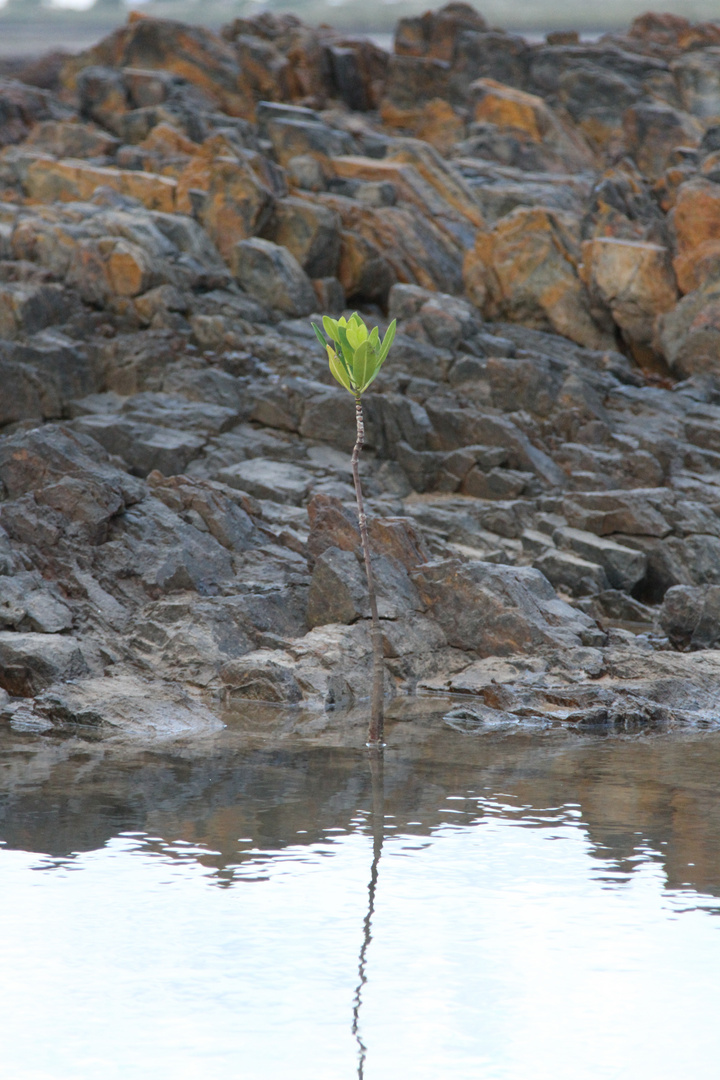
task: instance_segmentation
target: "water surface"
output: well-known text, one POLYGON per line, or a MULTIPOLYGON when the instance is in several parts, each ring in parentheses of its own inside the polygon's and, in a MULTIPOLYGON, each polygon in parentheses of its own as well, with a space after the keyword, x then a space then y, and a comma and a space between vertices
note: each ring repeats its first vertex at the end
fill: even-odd
POLYGON ((720 734, 611 738, 558 731, 461 734, 430 714, 391 727, 383 766, 354 745, 324 745, 321 736, 251 732, 241 722, 207 741, 138 750, 80 740, 0 734, 0 1074, 14 1080, 192 1080, 216 1074, 246 1079, 326 1080, 454 1077, 462 1080, 576 1080, 580 1078, 717 1078, 720 998, 720 734))

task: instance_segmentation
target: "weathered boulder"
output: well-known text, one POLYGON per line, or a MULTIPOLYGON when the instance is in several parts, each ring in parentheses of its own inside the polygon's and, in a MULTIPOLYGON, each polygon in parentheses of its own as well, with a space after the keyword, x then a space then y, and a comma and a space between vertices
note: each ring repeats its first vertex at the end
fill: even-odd
POLYGON ((461 563, 450 561, 429 563, 411 576, 430 613, 444 631, 451 646, 472 651, 481 656, 506 656, 527 649, 587 644, 602 637, 592 621, 558 599, 550 583, 539 571, 528 568, 496 566, 480 562, 461 563))
POLYGON ((30 697, 57 681, 78 678, 90 673, 81 649, 73 638, 54 633, 23 633, 8 631, 0 631, 0 687, 15 696, 30 697))
POLYGON ((693 587, 678 585, 669 589, 665 595, 659 617, 661 625, 673 645, 677 648, 704 649, 716 647, 720 641, 720 586, 693 587))
POLYGON ((612 347, 612 336, 598 326, 590 315, 588 293, 578 273, 580 261, 579 223, 569 215, 536 208, 518 208, 499 221, 490 232, 478 234, 474 249, 465 258, 463 273, 466 291, 488 318, 502 318, 520 322, 537 329, 556 332, 590 348, 612 347))
POLYGON ((688 293, 720 279, 720 186, 699 176, 681 185, 678 191, 672 216, 677 252, 674 267, 681 292, 688 293))
POLYGON ((653 344, 657 316, 670 311, 676 304, 678 297, 677 286, 667 250, 659 245, 612 238, 597 237, 584 243, 582 248, 583 262, 582 276, 588 288, 594 309, 600 313, 604 307, 629 344, 648 348, 653 344))
POLYGON ((232 260, 233 271, 238 282, 249 294, 288 314, 296 316, 306 315, 313 311, 316 303, 315 293, 309 278, 292 253, 286 248, 267 240, 255 238, 238 242, 233 249, 232 260))
POLYGON ((659 345, 671 369, 682 377, 717 373, 720 344, 720 283, 716 282, 689 293, 671 310, 658 319, 659 345))

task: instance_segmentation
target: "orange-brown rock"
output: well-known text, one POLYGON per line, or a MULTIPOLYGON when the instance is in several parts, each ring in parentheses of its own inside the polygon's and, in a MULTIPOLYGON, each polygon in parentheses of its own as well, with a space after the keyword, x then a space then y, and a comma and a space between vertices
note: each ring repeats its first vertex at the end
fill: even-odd
MULTIPOLYGON (((320 199, 324 205, 331 207, 339 213, 343 224, 340 279, 348 296, 364 294, 352 284, 358 281, 371 282, 374 262, 379 254, 391 272, 377 270, 384 289, 396 280, 456 294, 462 287, 462 269, 463 247, 449 237, 447 233, 412 205, 388 206, 375 209, 364 206, 358 201, 332 195, 321 195, 320 199)), ((386 294, 373 289, 374 295, 385 299, 386 294)))
POLYGON ((518 208, 498 222, 492 231, 479 234, 474 249, 467 254, 464 265, 464 280, 467 293, 488 318, 508 319, 535 328, 562 334, 580 344, 593 348, 611 347, 612 336, 599 327, 591 317, 589 297, 578 271, 580 261, 579 222, 571 215, 539 208, 518 208))
POLYGON ((426 56, 444 61, 452 61, 458 36, 465 31, 487 31, 487 23, 475 8, 468 4, 458 2, 448 4, 437 11, 428 11, 420 16, 401 19, 396 28, 394 47, 397 54, 416 56, 426 56))
POLYGON ((382 103, 381 116, 385 127, 413 136, 428 143, 442 154, 449 153, 455 143, 464 138, 466 127, 466 119, 446 101, 436 97, 417 108, 400 108, 387 99, 382 103))
POLYGON ((136 244, 122 238, 105 237, 98 240, 82 240, 74 248, 71 254, 66 279, 68 284, 74 286, 85 301, 93 304, 104 305, 114 297, 131 298, 143 293, 153 284, 153 270, 151 261, 146 252, 136 244))
POLYGON ((603 237, 584 242, 582 249, 583 261, 582 276, 588 288, 593 303, 605 308, 630 344, 649 347, 652 342, 656 317, 670 310, 678 300, 677 288, 667 249, 657 244, 603 237))
POLYGON ((684 293, 690 292, 714 275, 717 246, 720 241, 720 185, 699 177, 683 183, 678 190, 673 215, 673 222, 678 255, 674 263, 680 289, 684 293))
POLYGON ((91 165, 83 161, 70 159, 57 161, 47 156, 39 156, 28 166, 24 187, 29 202, 50 203, 56 201, 89 200, 98 187, 105 186, 138 200, 148 209, 172 213, 175 209, 175 198, 176 184, 173 179, 155 174, 91 165))
POLYGON ((695 291, 712 282, 720 282, 720 239, 707 239, 696 247, 677 256, 672 262, 680 291, 685 294, 695 291))
POLYGON ((337 157, 329 163, 335 175, 347 179, 390 182, 395 186, 399 201, 413 205, 457 241, 467 247, 472 243, 476 229, 484 226, 483 217, 470 189, 460 175, 431 147, 417 140, 408 139, 390 155, 380 160, 356 156, 337 157))
POLYGON ((120 27, 97 45, 69 60, 63 69, 62 82, 66 89, 74 89, 78 74, 86 68, 97 65, 118 69, 123 68, 158 69, 173 72, 200 89, 224 111, 233 116, 253 116, 254 104, 250 90, 243 79, 236 55, 232 47, 209 29, 166 20, 162 20, 131 13, 125 26, 120 27))
POLYGON ((500 83, 493 79, 482 78, 471 84, 469 93, 472 104, 473 118, 476 122, 521 132, 536 143, 541 144, 546 152, 550 151, 546 167, 562 171, 588 168, 594 166, 594 156, 585 139, 557 116, 551 108, 539 97, 500 83))
POLYGON ((643 102, 627 109, 623 117, 623 128, 626 148, 637 164, 642 173, 651 180, 656 180, 665 172, 671 152, 678 146, 697 147, 702 137, 702 126, 691 116, 664 104, 643 102))
POLYGON ((268 220, 274 201, 272 194, 246 162, 237 158, 225 157, 212 158, 206 153, 198 153, 187 165, 177 181, 177 212, 191 214, 193 210, 193 192, 203 193, 201 216, 205 227, 225 260, 229 264, 234 246, 238 241, 257 234, 268 220))

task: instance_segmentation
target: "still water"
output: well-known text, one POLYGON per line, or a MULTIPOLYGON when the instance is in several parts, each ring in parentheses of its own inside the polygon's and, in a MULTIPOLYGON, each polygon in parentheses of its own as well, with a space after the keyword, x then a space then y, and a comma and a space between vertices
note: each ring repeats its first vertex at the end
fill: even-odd
POLYGON ((237 723, 210 740, 131 751, 111 744, 0 733, 0 1076, 12 1080, 198 1080, 220 1075, 235 1080, 440 1080, 645 1080, 718 1080, 720 1051, 720 734, 607 737, 559 731, 461 734, 429 714, 391 726, 384 763, 371 760, 353 736, 332 746, 289 729, 261 734, 237 723))

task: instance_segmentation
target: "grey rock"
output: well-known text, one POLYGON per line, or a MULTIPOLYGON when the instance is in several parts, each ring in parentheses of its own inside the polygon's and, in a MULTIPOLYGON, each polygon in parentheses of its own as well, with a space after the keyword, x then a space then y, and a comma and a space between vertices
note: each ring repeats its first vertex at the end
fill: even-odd
POLYGON ((669 589, 664 598, 660 614, 660 624, 673 645, 677 648, 706 649, 715 647, 720 641, 720 586, 698 587, 676 586, 669 589))
POLYGON ((233 271, 238 282, 250 295, 288 314, 295 316, 309 315, 316 305, 315 293, 309 278, 295 258, 288 250, 267 240, 253 238, 237 242, 233 252, 233 271))
POLYGON ((55 634, 70 629, 73 623, 72 613, 68 607, 42 579, 39 575, 30 573, 20 573, 11 578, 0 576, 0 625, 16 629, 55 634))
POLYGON ((221 470, 217 478, 231 487, 244 491, 258 498, 299 505, 306 497, 314 476, 307 470, 287 462, 272 461, 265 458, 255 458, 248 461, 243 461, 221 470))
POLYGON ((83 676, 89 673, 88 666, 77 641, 62 634, 0 631, 0 686, 14 696, 27 697, 34 695, 54 682, 83 676))
POLYGON ((595 594, 608 588, 608 580, 602 566, 562 550, 548 550, 533 561, 534 567, 543 573, 555 588, 574 596, 585 596, 595 594))
POLYGON ((206 441, 205 436, 188 433, 182 430, 135 421, 119 414, 84 416, 72 422, 76 430, 94 439, 110 453, 122 458, 135 474, 144 477, 155 469, 166 475, 176 475, 183 472, 191 461, 201 453, 206 441))
POLYGON ((230 704, 234 701, 262 701, 280 704, 298 704, 303 698, 303 692, 296 677, 296 665, 290 656, 277 651, 265 651, 261 650, 230 663, 223 668, 221 675, 226 691, 226 698, 230 704))
POLYGON ((558 547, 572 551, 577 555, 603 568, 611 587, 629 591, 641 581, 647 571, 647 560, 642 553, 623 546, 611 540, 599 537, 586 531, 569 527, 562 527, 555 531, 553 538, 558 547))

